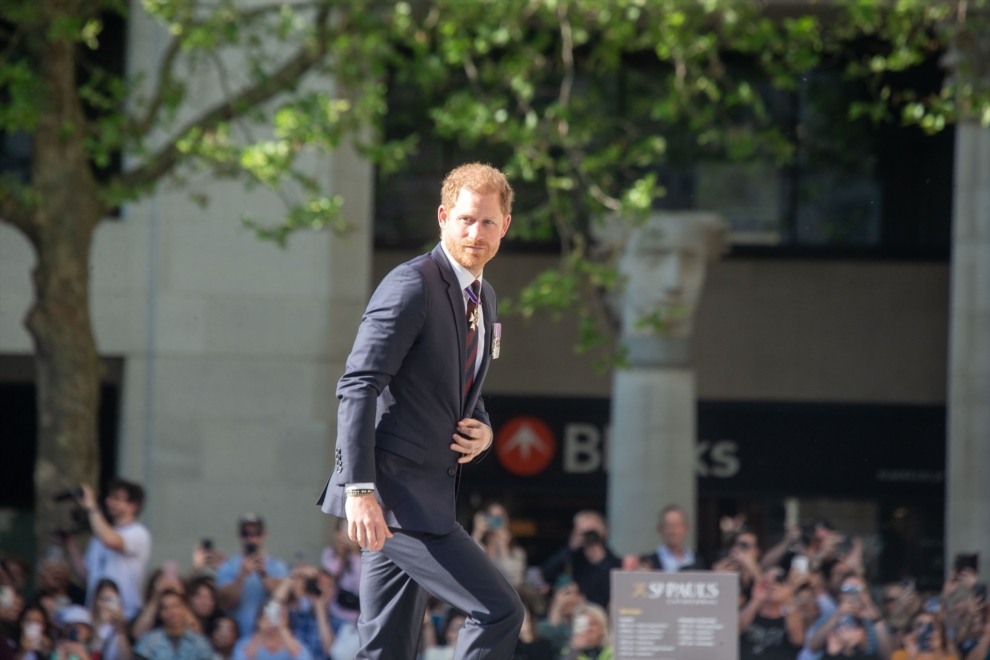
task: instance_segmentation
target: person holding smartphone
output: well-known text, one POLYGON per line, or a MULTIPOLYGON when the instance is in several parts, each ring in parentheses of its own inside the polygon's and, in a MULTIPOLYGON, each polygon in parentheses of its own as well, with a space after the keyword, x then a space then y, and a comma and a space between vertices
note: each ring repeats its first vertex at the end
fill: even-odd
POLYGON ((336 592, 335 583, 332 576, 314 566, 304 564, 295 567, 274 593, 272 599, 286 608, 288 612, 289 628, 295 638, 307 648, 314 660, 325 660, 335 639, 330 622, 329 605, 336 592))
POLYGON ((891 656, 891 660, 959 660, 957 655, 950 650, 950 645, 945 633, 945 629, 939 616, 926 612, 921 612, 913 618, 909 631, 904 638, 904 647, 894 652, 891 656))
POLYGON ((243 552, 233 556, 221 565, 217 572, 218 599, 221 607, 237 620, 243 640, 253 633, 258 613, 289 573, 288 566, 283 562, 268 555, 265 551, 266 530, 264 520, 256 514, 246 512, 239 521, 238 528, 243 552))
POLYGON ((55 630, 49 621, 45 610, 39 605, 30 605, 22 611, 18 624, 19 633, 13 656, 16 660, 41 660, 49 657, 54 647, 55 630))
POLYGON ((509 527, 510 520, 506 508, 498 503, 492 503, 488 508, 475 514, 473 524, 472 537, 484 550, 486 554, 499 571, 513 587, 518 589, 523 583, 527 566, 527 556, 525 550, 515 543, 509 527))
POLYGON ((104 579, 98 583, 94 602, 91 611, 93 623, 94 635, 91 646, 94 657, 99 656, 99 660, 132 660, 132 650, 127 631, 127 622, 123 615, 122 604, 117 586, 112 580, 104 579))
POLYGON ((93 639, 93 633, 92 620, 89 612, 83 607, 76 605, 70 605, 62 610, 59 615, 61 628, 59 637, 50 660, 92 660, 90 645, 93 639))
POLYGON ((235 647, 232 656, 232 660, 313 660, 310 650, 294 636, 289 627, 287 609, 276 600, 270 600, 263 607, 257 618, 256 630, 251 636, 241 639, 235 647))
POLYGON ((213 660, 213 650, 207 638, 193 629, 191 616, 182 594, 172 589, 167 589, 160 595, 157 617, 161 622, 160 626, 142 636, 134 646, 133 654, 140 660, 213 660))

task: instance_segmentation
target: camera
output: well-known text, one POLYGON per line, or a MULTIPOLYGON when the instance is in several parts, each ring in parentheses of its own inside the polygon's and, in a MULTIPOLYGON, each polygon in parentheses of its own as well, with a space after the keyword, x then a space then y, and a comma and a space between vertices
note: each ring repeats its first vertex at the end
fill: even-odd
POLYGON ((305 593, 313 596, 318 598, 323 594, 319 586, 318 579, 316 578, 308 578, 305 582, 305 593))
POLYGON ((213 550, 214 545, 213 544, 213 540, 208 538, 201 539, 201 548, 205 551, 209 551, 213 550))
MULTIPOLYGON (((90 532, 89 518, 86 511, 77 505, 69 511, 69 516, 72 524, 66 528, 61 527, 52 530, 53 535, 61 542, 65 542, 68 537, 90 532)), ((65 502, 69 501, 76 502, 82 495, 82 489, 78 488, 71 491, 67 491, 57 494, 53 499, 57 502, 65 502)))
POLYGON ((83 498, 83 491, 81 487, 78 487, 73 489, 60 492, 53 496, 53 501, 58 502, 77 501, 83 498))
POLYGON ((256 554, 258 550, 258 545, 252 542, 246 544, 244 548, 245 552, 245 555, 249 555, 248 556, 256 554))
POLYGON ((583 539, 583 547, 587 548, 590 547, 601 545, 603 541, 601 534, 598 531, 590 530, 583 533, 582 537, 583 539))

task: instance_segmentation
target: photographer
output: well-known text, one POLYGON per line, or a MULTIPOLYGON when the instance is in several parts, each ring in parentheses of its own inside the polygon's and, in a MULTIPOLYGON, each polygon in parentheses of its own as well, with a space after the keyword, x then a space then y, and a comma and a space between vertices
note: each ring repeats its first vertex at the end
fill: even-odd
POLYGON ((336 593, 333 579, 328 573, 322 572, 314 566, 303 565, 292 569, 288 579, 284 580, 274 593, 272 599, 287 608, 289 616, 289 628, 294 637, 307 647, 314 660, 324 660, 334 642, 334 634, 331 628, 328 609, 329 604, 336 593))
POLYGON ((807 646, 810 651, 817 653, 825 650, 828 636, 846 617, 852 616, 861 621, 866 632, 868 644, 865 650, 866 654, 875 654, 882 658, 890 658, 891 642, 885 625, 876 625, 881 617, 881 613, 870 597, 869 589, 864 580, 854 574, 850 574, 842 581, 839 590, 836 609, 818 627, 811 636, 807 646))
POLYGON ((264 521, 257 514, 247 513, 240 518, 238 526, 243 552, 230 558, 218 569, 216 581, 220 606, 237 620, 243 638, 252 635, 259 611, 289 573, 285 563, 266 554, 264 544, 266 537, 264 521))
POLYGON ((606 546, 607 530, 605 520, 599 512, 587 510, 576 514, 568 545, 562 548, 545 562, 542 567, 542 572, 546 581, 553 584, 561 573, 569 572, 588 601, 607 608, 610 597, 610 569, 621 567, 621 560, 606 546))
POLYGON ((134 646, 134 655, 143 660, 213 660, 213 650, 207 638, 191 629, 193 619, 181 594, 173 590, 166 590, 160 596, 157 617, 161 622, 161 626, 154 629, 141 637, 134 646))
POLYGON ((93 534, 84 558, 80 552, 74 536, 67 536, 66 545, 73 568, 81 580, 87 584, 87 605, 92 605, 98 582, 103 579, 111 579, 119 588, 125 617, 130 620, 141 610, 140 583, 150 556, 152 540, 149 530, 137 520, 144 502, 144 489, 137 484, 121 479, 116 479, 109 484, 105 503, 108 520, 99 507, 92 488, 83 483, 76 493, 77 501, 86 513, 93 534))
MULTIPOLYGON (((131 623, 131 635, 132 639, 138 639, 162 624, 159 614, 161 607, 161 600, 166 592, 174 592, 184 597, 185 593, 185 587, 177 573, 170 565, 168 571, 162 568, 156 569, 149 577, 144 592, 144 605, 142 611, 131 623)), ((191 624, 194 616, 189 611, 191 624)))
POLYGON ((909 631, 904 638, 904 648, 896 650, 890 660, 959 660, 957 656, 949 650, 949 642, 945 634, 944 626, 938 616, 928 612, 921 612, 914 617, 909 631))
POLYGON ((763 574, 759 563, 760 551, 757 535, 745 526, 739 526, 733 533, 728 543, 728 554, 713 565, 712 570, 718 572, 734 572, 739 574, 740 589, 739 591, 741 603, 748 601, 754 584, 760 579, 763 574))
POLYGON ((513 587, 518 589, 523 582, 527 565, 527 556, 525 551, 515 543, 509 528, 509 517, 507 511, 501 504, 493 503, 485 510, 475 513, 472 537, 484 550, 486 554, 499 571, 513 587))
POLYGON ((795 606, 794 597, 795 586, 804 578, 793 571, 789 579, 785 578, 782 569, 776 568, 763 574, 753 585, 751 598, 739 612, 740 660, 764 659, 769 660, 793 660, 797 655, 804 640, 805 626, 802 612, 795 606))
POLYGON ((847 615, 842 617, 834 629, 829 633, 823 660, 880 660, 876 654, 867 652, 868 643, 866 630, 862 621, 856 617, 847 615))
POLYGON ((241 639, 235 647, 232 656, 232 660, 313 660, 309 650, 295 638, 289 629, 286 609, 273 599, 266 604, 257 619, 257 631, 249 637, 241 639))

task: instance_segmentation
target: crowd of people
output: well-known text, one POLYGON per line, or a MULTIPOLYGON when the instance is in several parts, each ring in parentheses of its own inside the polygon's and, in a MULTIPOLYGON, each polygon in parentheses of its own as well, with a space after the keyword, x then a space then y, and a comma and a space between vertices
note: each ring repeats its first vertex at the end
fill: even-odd
MULTIPOLYGON (((758 536, 740 517, 722 520, 723 548, 710 566, 687 545, 690 530, 686 512, 674 505, 661 510, 657 528, 660 543, 652 553, 619 557, 609 548, 607 521, 595 510, 576 513, 568 543, 536 567, 513 535, 507 508, 496 502, 474 515, 471 535, 521 597, 526 614, 513 657, 517 660, 611 660, 609 623, 610 573, 613 569, 666 571, 707 570, 739 574, 739 658, 743 660, 990 660, 990 616, 975 557, 960 556, 940 593, 921 594, 912 578, 881 586, 868 582, 861 541, 841 534, 824 521, 787 529, 781 542, 763 551, 758 536)), ((0 660, 351 660, 357 653, 361 551, 341 527, 316 564, 283 561, 266 552, 266 524, 260 516, 246 513, 236 522, 241 548, 228 557, 205 538, 192 550, 191 569, 182 575, 176 561, 166 561, 146 576, 151 553, 151 533, 138 521, 145 494, 139 485, 118 479, 111 484, 102 507, 87 486, 73 494, 93 534, 84 552, 73 534, 63 534, 40 554, 32 581, 27 563, 9 556, 0 560, 0 660)), ((419 660, 450 660, 466 615, 431 597, 424 614, 419 660)))

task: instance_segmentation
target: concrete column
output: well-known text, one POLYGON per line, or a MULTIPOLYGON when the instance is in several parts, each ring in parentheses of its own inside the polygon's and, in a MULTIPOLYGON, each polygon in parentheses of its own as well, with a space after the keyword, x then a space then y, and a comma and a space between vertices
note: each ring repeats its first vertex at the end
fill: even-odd
POLYGON ((617 369, 613 380, 612 419, 609 472, 608 516, 610 524, 610 545, 619 553, 645 554, 658 545, 656 526, 658 512, 667 504, 676 503, 682 506, 691 522, 695 520, 696 498, 695 456, 696 420, 696 389, 693 368, 646 368, 617 369))
POLYGON ((958 553, 979 553, 983 582, 990 573, 990 130, 973 120, 959 122, 956 128, 951 289, 946 500, 946 566, 950 571, 952 558, 958 553))
POLYGON ((622 298, 622 340, 626 364, 614 371, 609 452, 608 508, 611 546, 620 554, 649 552, 659 543, 655 525, 659 511, 666 505, 677 504, 684 508, 694 530, 696 502, 695 449, 696 441, 696 385, 690 358, 690 341, 694 313, 700 298, 707 263, 723 253, 726 226, 715 214, 699 212, 667 212, 654 215, 630 234, 626 241, 620 266, 625 282, 622 298))

